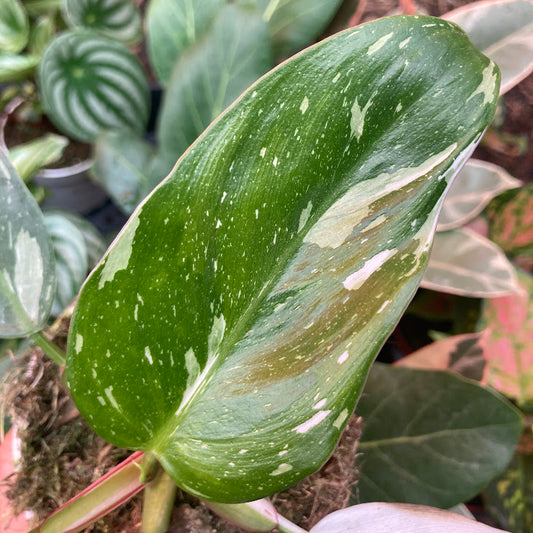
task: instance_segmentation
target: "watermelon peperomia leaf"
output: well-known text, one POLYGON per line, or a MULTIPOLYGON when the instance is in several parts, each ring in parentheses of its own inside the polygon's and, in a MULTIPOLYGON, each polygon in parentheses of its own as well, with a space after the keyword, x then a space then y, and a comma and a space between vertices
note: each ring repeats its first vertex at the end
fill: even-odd
POLYGON ((116 129, 140 134, 144 133, 149 113, 149 88, 148 81, 139 60, 124 44, 91 31, 81 29, 65 32, 53 40, 45 50, 38 69, 39 88, 44 107, 50 119, 63 132, 78 140, 92 142, 98 133, 107 129, 116 129))
POLYGON ((0 212, 0 246, 2 253, 0 260, 0 337, 20 337, 32 334, 42 329, 47 320, 54 296, 55 278, 55 267, 52 247, 44 223, 42 214, 36 202, 1 149, 0 150, 0 197, 4 199, 4 204, 0 212))
POLYGON ((206 499, 229 503, 253 500, 288 486, 317 469, 329 456, 358 397, 372 361, 417 288, 426 262, 438 212, 448 183, 472 151, 493 114, 499 86, 498 68, 473 48, 462 31, 450 23, 432 17, 392 17, 343 32, 295 56, 258 81, 195 142, 168 176, 136 211, 82 289, 70 332, 66 378, 80 411, 101 436, 120 446, 153 452, 179 487, 206 499))

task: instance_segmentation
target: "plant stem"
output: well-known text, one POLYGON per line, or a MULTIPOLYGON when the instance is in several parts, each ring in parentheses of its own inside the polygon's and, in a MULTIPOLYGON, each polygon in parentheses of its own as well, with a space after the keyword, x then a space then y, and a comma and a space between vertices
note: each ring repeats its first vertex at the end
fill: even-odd
POLYGON ((143 533, 163 533, 167 530, 176 496, 177 486, 163 468, 159 468, 155 478, 145 487, 143 505, 141 531, 143 533))
POLYGON ((57 364, 61 367, 66 364, 66 356, 64 352, 56 345, 47 338, 42 331, 40 331, 31 335, 32 340, 43 350, 45 354, 57 364))
POLYGON ((282 533, 308 533, 307 531, 301 528, 284 517, 278 514, 278 522, 277 529, 282 533))

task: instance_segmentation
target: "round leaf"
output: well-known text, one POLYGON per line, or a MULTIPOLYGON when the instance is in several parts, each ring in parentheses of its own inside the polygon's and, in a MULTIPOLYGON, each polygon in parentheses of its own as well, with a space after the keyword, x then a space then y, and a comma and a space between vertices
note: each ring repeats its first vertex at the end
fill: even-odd
POLYGON ((42 329, 48 317, 54 294, 55 272, 53 253, 40 209, 2 150, 0 150, 0 196, 3 200, 3 207, 0 211, 0 248, 3 252, 0 256, 0 337, 17 337, 29 335, 42 329))
POLYGON ((29 39, 29 20, 22 4, 19 0, 0 0, 0 52, 17 53, 24 49, 29 39))
POLYGON ((354 405, 373 359, 415 292, 424 268, 446 185, 471 152, 493 114, 498 91, 498 68, 470 45, 462 31, 440 19, 421 17, 387 18, 338 35, 302 52, 261 79, 218 119, 182 157, 168 178, 141 204, 83 288, 71 327, 66 378, 80 410, 100 435, 122 446, 153 451, 177 485, 203 498, 228 503, 253 500, 286 487, 317 469, 331 452, 354 405))
POLYGON ((146 76, 140 63, 124 44, 88 31, 80 30, 65 33, 53 40, 44 53, 38 69, 40 93, 46 112, 57 127, 69 135, 79 140, 92 142, 98 133, 106 129, 117 129, 142 134, 146 127, 149 111, 149 88, 146 76))

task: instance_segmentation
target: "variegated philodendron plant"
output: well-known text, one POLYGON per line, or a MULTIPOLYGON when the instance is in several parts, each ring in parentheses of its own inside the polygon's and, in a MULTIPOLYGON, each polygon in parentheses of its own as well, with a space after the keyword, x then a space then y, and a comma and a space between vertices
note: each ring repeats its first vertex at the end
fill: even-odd
POLYGON ((97 433, 118 446, 150 452, 179 487, 206 500, 233 503, 257 499, 289 486, 318 468, 329 457, 357 400, 374 357, 415 292, 426 264, 439 210, 450 181, 472 151, 492 117, 499 88, 499 69, 471 45, 462 31, 447 21, 424 16, 383 19, 339 34, 300 53, 258 81, 208 129, 182 157, 172 172, 136 211, 85 284, 72 321, 67 357, 66 380, 77 406, 97 433))

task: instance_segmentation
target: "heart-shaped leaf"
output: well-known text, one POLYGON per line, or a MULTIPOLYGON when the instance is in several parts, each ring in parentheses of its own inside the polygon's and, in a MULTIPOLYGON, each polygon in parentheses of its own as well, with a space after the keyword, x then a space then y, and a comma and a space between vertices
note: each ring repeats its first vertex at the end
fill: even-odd
POLYGON ((147 31, 147 41, 148 51, 154 71, 162 85, 167 85, 174 65, 183 52, 196 42, 201 39, 208 30, 218 10, 225 5, 224 0, 203 0, 199 2, 191 2, 187 0, 150 0, 147 9, 146 19, 147 31))
POLYGON ((215 118, 248 87, 270 68, 270 39, 267 27, 257 10, 229 5, 219 11, 207 36, 195 46, 190 47, 187 54, 176 63, 169 81, 162 107, 158 127, 158 137, 163 153, 171 155, 175 161, 215 118))
POLYGON ((17 337, 29 335, 42 329, 47 320, 54 296, 55 272, 53 252, 40 209, 2 150, 0 148, 0 196, 3 200, 3 207, 0 211, 0 248, 3 252, 0 256, 0 337, 17 337))
POLYGON ((396 501, 448 508, 475 496, 491 478, 502 471, 511 460, 522 430, 522 420, 519 412, 495 392, 448 372, 418 370, 377 364, 372 369, 357 408, 357 414, 363 417, 363 432, 358 448, 360 455, 360 475, 357 491, 360 501, 396 501))
POLYGON ((501 296, 514 292, 518 289, 514 268, 505 255, 493 242, 466 228, 436 233, 427 269, 422 280, 421 287, 457 295, 486 298, 501 296))
POLYGON ((64 0, 62 5, 67 22, 71 28, 78 28, 82 27, 89 28, 109 37, 125 43, 134 43, 140 40, 142 36, 141 19, 140 11, 132 0, 64 0))
POLYGON ((29 39, 29 20, 22 4, 19 0, 0 0, 0 52, 17 53, 24 49, 29 39))
POLYGON ((149 113, 149 88, 145 73, 139 61, 124 44, 87 30, 78 30, 64 33, 52 41, 43 54, 38 70, 39 88, 44 107, 50 118, 60 130, 79 140, 92 142, 97 134, 106 129, 117 129, 140 134, 144 133, 149 113))
POLYGON ((533 0, 484 0, 469 4, 448 13, 443 17, 457 24, 465 31, 475 46, 497 63, 501 70, 502 78, 500 93, 504 94, 533 72, 533 0))
POLYGON ((419 505, 415 505, 392 503, 368 503, 350 507, 333 513, 327 516, 312 528, 310 533, 391 533, 412 533, 416 531, 427 533, 441 533, 445 531, 452 531, 456 533, 494 533, 503 531, 464 517, 452 512, 419 505))
POLYGON ((490 200, 505 190, 519 187, 522 183, 500 167, 491 163, 479 160, 470 159, 459 173, 448 192, 440 214, 437 230, 444 231, 457 228, 465 224, 481 213, 490 200))
POLYGON ((66 377, 79 409, 101 436, 121 446, 152 451, 179 486, 206 499, 230 503, 253 500, 290 485, 318 468, 331 452, 362 388, 369 365, 419 285, 446 186, 471 152, 493 114, 498 91, 498 68, 473 48, 457 26, 432 17, 397 17, 385 19, 339 34, 302 52, 261 79, 218 119, 182 157, 168 178, 141 204, 83 288, 70 331, 66 377))

